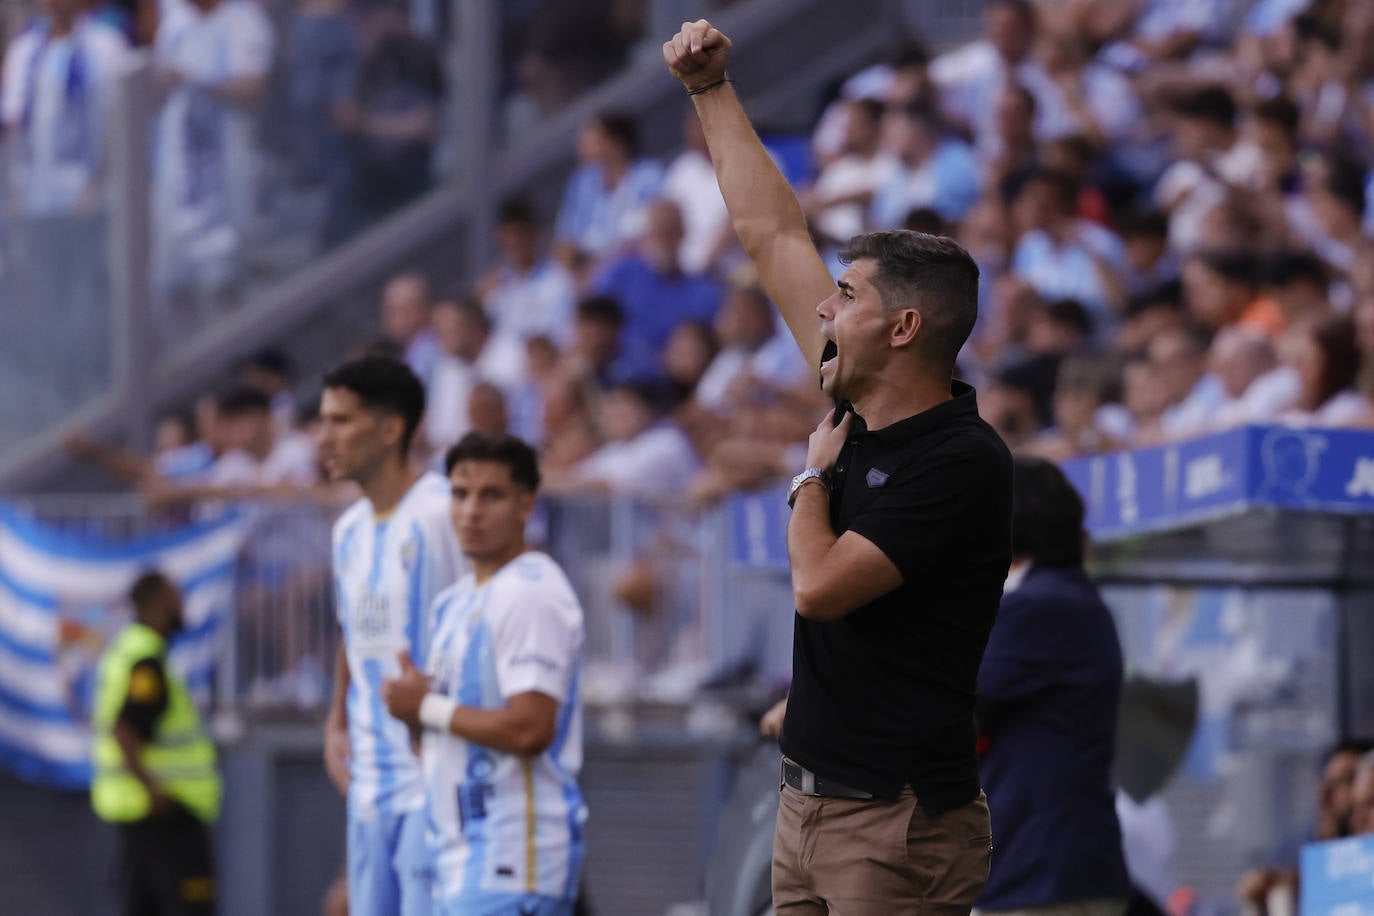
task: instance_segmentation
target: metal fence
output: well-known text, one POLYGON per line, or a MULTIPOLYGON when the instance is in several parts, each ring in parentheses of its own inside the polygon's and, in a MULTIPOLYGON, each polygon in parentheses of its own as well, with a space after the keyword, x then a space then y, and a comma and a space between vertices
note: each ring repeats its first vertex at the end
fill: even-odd
MULTIPOLYGON (((587 634, 584 696, 594 706, 650 705, 686 708, 706 687, 784 686, 790 672, 790 590, 785 571, 751 561, 741 540, 749 532, 733 502, 701 510, 621 499, 542 500, 530 525, 530 542, 561 562, 583 604, 587 634)), ((250 520, 236 561, 234 621, 222 631, 215 684, 218 708, 267 716, 316 714, 328 699, 338 635, 331 573, 330 530, 339 510, 307 502, 263 502, 238 507, 250 520)), ((25 513, 55 530, 114 541, 167 531, 225 506, 154 510, 135 495, 53 495, 25 498, 18 504, 25 513)))

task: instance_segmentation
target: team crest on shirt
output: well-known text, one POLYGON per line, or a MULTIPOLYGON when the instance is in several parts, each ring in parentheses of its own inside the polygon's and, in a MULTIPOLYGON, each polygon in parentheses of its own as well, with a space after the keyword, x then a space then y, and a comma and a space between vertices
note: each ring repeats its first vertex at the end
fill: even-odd
POLYGON ((400 548, 400 557, 402 566, 406 573, 410 573, 414 571, 415 566, 418 556, 418 540, 412 537, 404 541, 400 548))

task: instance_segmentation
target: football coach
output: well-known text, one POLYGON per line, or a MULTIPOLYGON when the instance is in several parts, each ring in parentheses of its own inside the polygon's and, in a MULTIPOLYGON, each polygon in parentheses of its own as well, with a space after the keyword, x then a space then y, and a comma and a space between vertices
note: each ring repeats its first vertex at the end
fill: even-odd
POLYGON ((812 241, 800 205, 757 137, 725 73, 732 43, 701 19, 663 45, 665 62, 693 99, 735 230, 787 325, 837 406, 811 436, 806 467, 793 479, 788 543, 795 608, 793 679, 780 737, 784 760, 772 869, 773 905, 780 916, 968 913, 987 879, 991 850, 989 811, 979 784, 974 716, 976 679, 1011 559, 1011 458, 1002 441, 979 416, 972 388, 952 379, 956 357, 976 322, 978 269, 966 251, 949 239, 908 231, 876 232, 852 238, 841 257, 848 269, 834 282, 812 241))

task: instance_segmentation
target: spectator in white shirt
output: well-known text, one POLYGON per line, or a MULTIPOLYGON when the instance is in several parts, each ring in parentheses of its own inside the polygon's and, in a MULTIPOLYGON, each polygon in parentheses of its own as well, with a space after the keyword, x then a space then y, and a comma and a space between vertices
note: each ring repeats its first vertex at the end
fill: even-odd
POLYGON ((851 77, 842 85, 839 97, 828 105, 814 129, 812 137, 812 152, 821 169, 833 159, 843 154, 850 112, 849 103, 862 100, 870 100, 887 105, 906 106, 920 104, 929 107, 939 107, 938 93, 930 75, 930 56, 928 51, 918 43, 911 43, 900 50, 890 63, 874 64, 851 77))
POLYGON ((533 337, 546 337, 564 346, 570 341, 576 289, 572 276, 552 259, 541 257, 542 232, 532 205, 523 200, 513 199, 504 202, 498 215, 496 237, 501 259, 499 265, 479 283, 485 307, 497 334, 523 341, 533 337))
POLYGON ((1293 409, 1283 415, 1283 420, 1308 425, 1337 427, 1353 425, 1364 420, 1368 404, 1354 389, 1359 370, 1360 353, 1356 343, 1356 329, 1350 316, 1332 315, 1314 322, 1304 322, 1292 329, 1292 345, 1283 353, 1296 371, 1300 382, 1298 397, 1293 409))
POLYGON ((291 364, 289 358, 278 349, 268 348, 257 353, 241 364, 239 374, 242 384, 261 391, 268 396, 274 431, 281 437, 296 431, 298 418, 296 401, 292 393, 291 364))
POLYGON ((1235 326, 1221 329, 1214 340, 1209 356, 1209 371, 1221 381, 1225 401, 1203 425, 1216 430, 1264 419, 1251 414, 1251 406, 1244 398, 1257 381, 1277 368, 1278 362, 1274 342, 1258 329, 1235 326))
POLYGON ((504 392, 516 391, 526 369, 524 345, 518 341, 496 335, 484 309, 474 297, 455 300, 438 303, 433 309, 433 323, 441 349, 428 386, 424 426, 425 440, 436 454, 441 455, 454 443, 470 430, 469 402, 473 391, 482 382, 494 384, 504 392))
POLYGON ((122 34, 85 13, 83 0, 43 0, 44 15, 11 40, 5 55, 0 113, 12 149, 10 178, 23 213, 32 218, 104 210, 102 179, 110 105, 129 49, 122 34))
POLYGON ((659 196, 663 174, 662 166, 654 160, 639 158, 639 131, 637 123, 630 116, 604 113, 586 125, 580 133, 577 146, 578 167, 569 179, 558 215, 555 232, 559 258, 566 266, 574 262, 579 251, 599 260, 611 255, 635 239, 645 230, 647 206, 659 196))
POLYGON ((1170 244, 1177 250, 1184 252, 1197 248, 1201 242, 1204 221, 1208 213, 1224 201, 1226 194, 1225 184, 1218 175, 1219 162, 1235 143, 1236 106, 1229 92, 1221 86, 1208 86, 1190 92, 1172 102, 1169 120, 1169 130, 1176 160, 1161 176, 1154 190, 1155 203, 1170 214, 1170 244))
POLYGON ((217 405, 219 421, 223 426, 227 449, 213 465, 203 483, 211 488, 268 487, 283 485, 309 486, 318 480, 314 446, 309 438, 299 434, 276 435, 273 427, 269 398, 259 390, 245 387, 231 390, 219 398, 217 405))
POLYGON ((1035 94, 1019 83, 1009 81, 996 99, 994 145, 990 148, 980 147, 978 152, 983 163, 983 187, 997 188, 1010 176, 1029 168, 1036 160, 1036 139, 1034 129, 1038 105, 1035 94))
POLYGON ((931 108, 917 105, 887 109, 883 124, 884 144, 899 160, 897 167, 889 171, 875 190, 870 213, 870 224, 876 228, 898 228, 903 226, 909 213, 918 208, 933 208, 945 221, 960 220, 978 199, 980 172, 977 158, 969 145, 947 133, 939 115, 931 108))
POLYGON ((499 435, 508 432, 509 422, 506 397, 503 391, 495 385, 487 382, 481 382, 474 387, 469 395, 468 408, 469 431, 490 435, 499 435))
POLYGON ((1028 74, 1031 90, 1037 95, 1036 137, 1043 142, 1067 136, 1083 135, 1099 147, 1105 147, 1123 140, 1141 124, 1141 110, 1138 98, 1129 80, 1114 69, 1093 62, 1084 39, 1074 34, 1059 33, 1045 36, 1040 45, 1040 69, 1028 74))
POLYGON ((1340 152, 1333 152, 1304 161, 1303 194, 1287 206, 1288 218, 1295 232, 1329 265, 1341 274, 1351 271, 1367 243, 1363 230, 1363 219, 1366 203, 1365 190, 1366 170, 1358 161, 1340 152))
POLYGON ((769 399, 771 393, 806 383, 814 374, 789 336, 778 334, 773 308, 762 288, 750 286, 733 288, 723 302, 715 323, 722 349, 707 369, 696 389, 695 402, 716 415, 728 415, 749 404, 769 399))
POLYGON ((602 402, 602 424, 608 442, 577 466, 566 477, 550 480, 551 493, 608 493, 652 500, 668 499, 682 491, 700 469, 701 464, 684 432, 666 416, 675 403, 675 395, 669 382, 637 380, 617 385, 608 391, 602 402))
POLYGON ((1147 352, 1167 406, 1159 421, 1165 436, 1178 437, 1206 426, 1226 398, 1221 379, 1207 371, 1211 332, 1197 325, 1184 325, 1159 334, 1150 342, 1147 352))
POLYGON ((403 273, 391 279, 384 288, 382 298, 381 327, 384 336, 400 348, 402 358, 422 381, 428 383, 439 354, 439 341, 432 326, 429 282, 419 273, 403 273))
POLYGON ((1033 4, 1027 0, 992 0, 984 10, 984 39, 938 57, 930 66, 930 75, 939 90, 942 109, 950 119, 969 128, 981 149, 996 151, 995 120, 996 101, 1008 79, 1025 84, 1039 66, 1027 59, 1036 37, 1036 14, 1033 4))
POLYGON ((1062 171, 1045 168, 1028 173, 1013 203, 1013 221, 1021 234, 1012 257, 1011 272, 1027 281, 1044 300, 1075 299, 1092 310, 1095 326, 1108 331, 1118 323, 1116 311, 1123 299, 1122 277, 1126 266, 1124 245, 1117 236, 1105 228, 1077 217, 1078 184, 1074 177, 1062 171))
POLYGON ((1125 290, 1129 296, 1140 296, 1165 284, 1177 281, 1181 272, 1177 255, 1168 247, 1168 217, 1157 211, 1146 211, 1129 214, 1116 223, 1125 247, 1127 266, 1125 290))
POLYGON ((44 15, 10 41, 0 82, 0 116, 8 149, 8 176, 16 219, 10 228, 23 254, 4 266, 23 296, 18 308, 7 312, 4 320, 17 352, 10 356, 19 371, 74 403, 106 387, 109 376, 108 283, 103 175, 112 98, 128 49, 122 34, 85 13, 82 0, 44 0, 44 15))
POLYGON ((897 160, 882 149, 882 129, 884 106, 874 99, 860 99, 844 103, 846 111, 844 141, 839 155, 823 166, 812 188, 800 198, 815 230, 830 244, 841 245, 864 231, 866 211, 873 201, 874 194, 899 166, 897 160))
POLYGON ((255 209, 259 163, 254 116, 266 90, 273 57, 274 38, 271 24, 259 4, 250 0, 180 0, 163 8, 154 49, 160 81, 170 90, 158 123, 155 190, 156 272, 162 289, 222 290, 234 277, 237 261, 255 209))
POLYGON ((684 231, 679 256, 684 271, 695 274, 712 271, 735 237, 727 210, 720 192, 699 119, 694 111, 688 111, 683 123, 684 150, 670 163, 663 180, 662 197, 677 204, 682 215, 684 231))
POLYGON ((664 376, 673 386, 680 400, 686 400, 692 396, 719 351, 719 343, 716 332, 711 323, 697 320, 680 323, 671 333, 660 362, 664 376))

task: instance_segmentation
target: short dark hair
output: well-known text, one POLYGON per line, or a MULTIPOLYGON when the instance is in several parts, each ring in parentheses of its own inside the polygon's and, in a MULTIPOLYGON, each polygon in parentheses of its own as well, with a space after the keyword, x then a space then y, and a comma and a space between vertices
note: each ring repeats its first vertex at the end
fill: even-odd
POLYGON ((474 293, 464 292, 439 301, 434 308, 449 308, 471 319, 487 332, 492 331, 493 323, 482 302, 474 293))
POLYGON ((840 253, 840 262, 847 265, 862 259, 875 260, 877 268, 870 280, 879 293, 885 309, 915 308, 921 313, 922 331, 932 354, 951 370, 977 319, 979 269, 970 255, 956 242, 948 238, 907 230, 888 230, 854 236, 840 253))
POLYGON ((216 399, 216 408, 221 417, 233 417, 244 416, 251 413, 270 413, 270 400, 266 394, 257 388, 246 386, 238 386, 222 392, 216 399))
POLYGON ((466 461, 483 461, 503 464, 509 469, 512 480, 519 486, 532 493, 537 492, 541 480, 537 456, 533 448, 520 438, 506 433, 496 434, 470 432, 448 450, 445 456, 445 473, 451 475, 455 466, 466 461))
POLYGON ((536 209, 527 199, 520 197, 513 197, 503 200, 498 211, 497 224, 514 224, 533 227, 538 225, 538 221, 536 209))
POLYGON ((1032 91, 1024 84, 1018 81, 1012 80, 1005 85, 1005 91, 1017 97, 1028 110, 1033 117, 1039 108, 1038 99, 1032 91))
POLYGON ((292 370, 291 360, 281 350, 274 348, 266 348, 256 353, 245 362, 245 367, 265 372, 285 379, 290 377, 292 370))
POLYGON ((929 50, 923 43, 913 39, 906 42, 893 57, 891 65, 893 69, 902 69, 913 66, 924 66, 929 64, 932 58, 929 50))
POLYGON ((1324 189, 1343 205, 1356 214, 1362 215, 1366 207, 1366 177, 1364 167, 1347 155, 1340 153, 1331 153, 1325 157, 1327 169, 1323 184, 1324 189))
POLYGON ((1089 336, 1093 333, 1094 325, 1091 314, 1083 304, 1073 299, 1063 299, 1049 302, 1045 307, 1045 315, 1054 324, 1069 328, 1085 336, 1089 336))
POLYGON ((871 98, 860 98, 852 102, 852 108, 861 112, 874 121, 880 121, 885 111, 885 107, 882 102, 871 98))
POLYGON ((1036 19, 1036 10, 1031 0, 992 0, 987 4, 989 8, 999 6, 1008 7, 1028 23, 1034 23, 1036 19))
POLYGON ((1085 537, 1084 526, 1085 509, 1082 499, 1057 465, 1047 460, 1033 456, 1019 455, 1013 458, 1012 556, 1029 558, 1038 565, 1049 567, 1075 567, 1083 564, 1085 537))
POLYGON ((598 296, 585 299, 577 305, 577 318, 583 320, 620 327, 626 323, 626 316, 617 299, 607 296, 598 296))
POLYGON ((1289 250, 1282 250, 1266 260, 1263 276, 1266 285, 1283 288, 1298 282, 1306 281, 1325 289, 1330 283, 1330 275, 1327 267, 1321 259, 1309 252, 1289 250))
POLYGON ((129 588, 128 593, 128 599, 135 609, 140 609, 144 608, 166 590, 176 588, 175 583, 164 573, 158 570, 146 570, 137 576, 129 588))
POLYGON ((1080 189, 1080 181, 1076 175, 1063 169, 1044 166, 1036 166, 1025 171, 1016 192, 1018 195, 1034 184, 1039 183, 1048 185, 1056 192, 1061 204, 1067 208, 1073 208, 1076 204, 1080 189))
POLYGON ((1321 351, 1323 362, 1320 381, 1321 404, 1353 385, 1359 373, 1360 352, 1356 343, 1356 332, 1353 320, 1347 315, 1333 314, 1319 320, 1311 328, 1311 334, 1321 351))
POLYGON ((1212 271, 1227 280, 1252 286, 1257 284, 1258 260, 1253 253, 1243 249, 1205 249, 1196 253, 1194 257, 1212 271))
POLYGON ((1236 117, 1237 109, 1232 95, 1225 87, 1218 85, 1210 85, 1185 93, 1174 100, 1171 107, 1174 114, 1183 117, 1209 121, 1218 126, 1233 128, 1236 117))
POLYGON ((404 428, 400 445, 403 453, 407 451, 423 415, 425 406, 425 393, 423 384, 410 367, 401 360, 383 356, 369 356, 347 362, 330 371, 323 380, 323 387, 345 389, 354 393, 367 409, 401 416, 404 428))
POLYGON ((934 134, 944 134, 946 127, 946 121, 938 109, 928 101, 919 100, 901 105, 888 107, 895 110, 914 123, 934 134))
POLYGON ((607 389, 607 393, 619 392, 629 394, 638 400, 656 415, 661 416, 676 408, 683 400, 683 393, 670 381, 661 377, 641 374, 624 377, 617 380, 607 389))
POLYGON ((640 137, 638 123, 632 116, 624 113, 615 112, 602 114, 596 118, 596 123, 603 132, 609 137, 622 145, 629 156, 633 157, 638 155, 640 148, 640 137))
POLYGON ((1154 210, 1140 209, 1129 212, 1118 221, 1117 230, 1122 239, 1141 238, 1167 239, 1169 231, 1169 216, 1162 211, 1154 210))
POLYGON ((1275 125, 1291 136, 1296 136, 1300 122, 1300 112, 1296 104, 1285 95, 1277 95, 1270 98, 1262 100, 1255 104, 1252 110, 1252 115, 1255 119, 1275 125))

